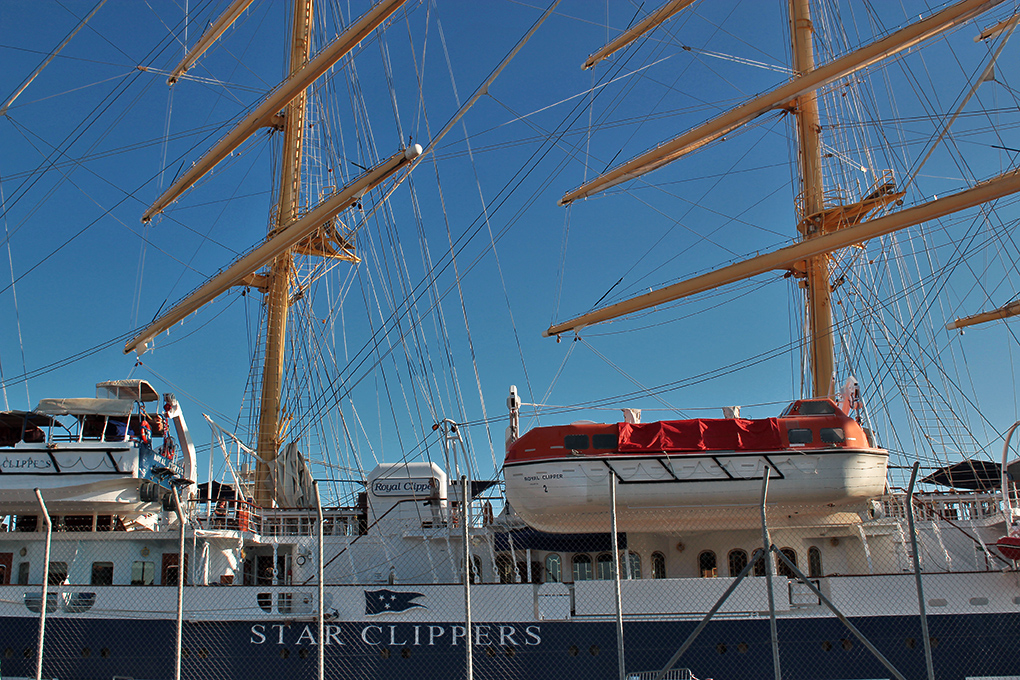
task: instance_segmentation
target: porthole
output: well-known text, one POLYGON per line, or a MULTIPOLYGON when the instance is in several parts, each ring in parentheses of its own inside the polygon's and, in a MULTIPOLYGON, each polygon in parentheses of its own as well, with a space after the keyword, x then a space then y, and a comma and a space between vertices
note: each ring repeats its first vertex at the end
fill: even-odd
POLYGON ((933 648, 937 647, 939 643, 939 639, 936 637, 931 637, 929 638, 930 646, 933 648))
POLYGON ((579 648, 575 645, 571 645, 568 649, 568 654, 573 657, 574 657, 578 656, 579 652, 579 648))
POLYGON ((823 650, 825 651, 829 651, 832 649, 832 645, 830 641, 826 640, 824 640, 821 645, 823 650))
POLYGON ((717 652, 721 655, 726 653, 727 649, 727 646, 723 643, 719 643, 716 647, 717 652))
POLYGON ((486 655, 491 658, 496 656, 496 651, 491 646, 487 646, 485 652, 486 650, 486 655))
POLYGON ((289 658, 290 653, 288 648, 285 647, 280 649, 280 658, 285 659, 289 658))
POLYGON ((589 652, 591 656, 598 656, 600 652, 600 648, 596 645, 592 645, 589 649, 589 652))
POLYGON ((737 647, 737 649, 738 653, 742 654, 746 654, 748 650, 748 645, 745 643, 739 643, 737 647))
POLYGON ((183 658, 189 658, 190 656, 190 651, 186 648, 182 647, 181 652, 182 659, 183 658))
POLYGON ((110 656, 110 652, 109 648, 101 648, 100 654, 102 658, 109 658, 110 656))
POLYGON ((8 659, 13 658, 14 654, 14 650, 9 647, 5 649, 4 654, 4 658, 8 659))
POLYGON ((208 657, 208 650, 205 648, 200 648, 198 651, 198 658, 203 659, 209 658, 208 657))
POLYGON ((386 659, 390 658, 390 649, 385 647, 380 650, 380 654, 381 658, 386 659))
POLYGON ((411 654, 411 649, 406 647, 401 649, 401 656, 402 658, 406 659, 410 658, 411 654))
POLYGON ((505 655, 509 658, 515 657, 516 652, 516 648, 513 646, 506 646, 504 650, 505 655))
POLYGON ((298 654, 299 658, 304 659, 308 658, 309 653, 309 649, 303 647, 299 650, 298 654))
POLYGON ((81 651, 81 657, 84 658, 88 658, 91 656, 91 652, 90 648, 86 647, 84 647, 81 651))
POLYGON ((841 639, 841 643, 844 650, 849 651, 853 649, 853 641, 850 639, 841 639))
POLYGON ((909 637, 905 639, 905 646, 909 649, 914 649, 916 646, 916 641, 913 637, 909 637))
POLYGON ((34 654, 35 651, 33 647, 26 647, 24 650, 23 654, 24 658, 31 658, 35 655, 34 654))

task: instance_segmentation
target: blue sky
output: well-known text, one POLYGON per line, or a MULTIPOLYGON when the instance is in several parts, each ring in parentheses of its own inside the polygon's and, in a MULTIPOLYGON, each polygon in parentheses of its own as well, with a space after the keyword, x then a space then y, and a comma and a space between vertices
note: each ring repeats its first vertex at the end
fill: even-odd
MULTIPOLYGON (((435 439, 428 427, 437 417, 493 425, 467 427, 481 469, 501 460, 506 390, 516 383, 525 401, 586 409, 546 409, 538 422, 527 408, 525 424, 618 419, 621 406, 644 407, 647 418, 719 416, 721 406, 744 405, 746 415, 766 417, 800 394, 799 309, 794 281, 775 273, 557 342, 539 336, 549 323, 792 241, 795 236, 795 149, 789 117, 773 112, 675 165, 564 210, 555 201, 587 178, 784 81, 789 74, 784 2, 701 2, 652 37, 589 73, 579 68, 585 57, 649 9, 626 2, 565 1, 488 92, 392 197, 390 210, 372 211, 378 198, 369 196, 358 238, 361 266, 340 265, 318 292, 345 297, 342 314, 311 307, 322 334, 340 338, 322 374, 357 400, 342 400, 354 447, 363 460, 398 460, 435 439), (386 321, 410 288, 418 295, 415 311, 399 324, 386 321), (370 352, 372 332, 386 323, 386 342, 370 352)), ((200 413, 239 430, 259 296, 232 292, 176 327, 137 363, 114 343, 265 236, 277 146, 260 132, 148 228, 138 221, 148 203, 282 77, 284 2, 259 4, 172 90, 164 75, 225 3, 191 1, 186 41, 182 3, 110 0, 0 119, 0 185, 4 200, 4 266, 0 268, 0 349, 6 405, 31 408, 41 397, 90 395, 98 380, 135 376, 179 395, 199 442, 209 441, 200 413)), ((892 429, 906 409, 887 381, 910 368, 925 375, 945 408, 967 414, 984 449, 1018 417, 1012 360, 1018 345, 1009 324, 999 323, 960 335, 937 330, 950 317, 1004 304, 1017 294, 1012 235, 1017 209, 1006 202, 983 220, 974 212, 845 256, 877 263, 879 272, 939 269, 940 277, 920 278, 912 298, 866 297, 856 264, 837 297, 848 318, 839 332, 854 362, 840 371, 876 376, 861 386, 884 442, 905 451, 918 445, 917 434, 892 429), (898 351, 911 361, 865 360, 862 347, 880 338, 887 348, 930 319, 935 335, 898 351), (879 325, 872 305, 900 304, 900 327, 879 325), (964 384, 959 392, 941 387, 944 379, 964 384)), ((330 106, 317 112, 334 151, 318 152, 327 185, 411 141, 425 144, 447 121, 546 8, 531 3, 439 1, 411 5, 330 78, 330 106)), ((886 167, 905 182, 990 52, 972 36, 1014 9, 1006 7, 832 91, 826 139, 828 189, 859 198, 886 167)), ((1012 167, 1016 157, 1015 44, 1004 51, 995 83, 986 83, 907 193, 907 205, 963 188, 1012 167)), ((95 4, 12 1, 0 3, 0 95, 6 99, 95 4)), ((857 3, 829 3, 818 30, 842 29, 818 48, 824 61, 938 6, 907 1, 866 11, 857 3)), ((334 415, 340 408, 333 393, 312 405, 334 415)), ((359 15, 369 3, 352 1, 350 11, 359 15)))

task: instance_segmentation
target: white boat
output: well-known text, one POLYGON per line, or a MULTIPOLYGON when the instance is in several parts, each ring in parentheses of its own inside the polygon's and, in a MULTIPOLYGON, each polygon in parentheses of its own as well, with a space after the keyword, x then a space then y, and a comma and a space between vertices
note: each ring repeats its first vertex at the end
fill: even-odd
POLYGON ((516 3, 356 2, 349 5, 294 3, 101 3, 77 17, 55 2, 2 6, 0 187, 11 279, 0 284, 6 331, 0 335, 0 670, 4 679, 321 677, 550 679, 783 677, 825 680, 924 676, 930 664, 939 679, 1020 677, 1020 663, 1002 652, 1020 633, 1016 491, 1007 461, 1016 413, 1014 332, 1016 197, 1015 3, 975 0, 946 3, 668 2, 660 7, 567 0, 546 10, 516 3), (948 330, 993 318, 965 336, 948 330), (513 381, 506 413, 492 412, 513 381))

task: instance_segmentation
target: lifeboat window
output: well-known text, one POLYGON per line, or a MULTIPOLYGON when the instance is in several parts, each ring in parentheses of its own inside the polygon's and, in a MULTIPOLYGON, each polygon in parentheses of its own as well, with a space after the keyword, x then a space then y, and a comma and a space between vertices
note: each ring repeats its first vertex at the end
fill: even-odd
POLYGON ((552 553, 546 556, 545 565, 545 582, 560 582, 562 579, 562 561, 560 555, 556 553, 552 553))
POLYGON ((607 553, 603 553, 598 556, 596 562, 596 579, 601 580, 611 580, 614 578, 613 569, 613 560, 611 555, 607 553))
POLYGON ((91 585, 103 586, 113 584, 113 562, 93 562, 92 566, 91 585))
POLYGON ((661 552, 654 552, 652 555, 652 573, 651 575, 653 579, 661 579, 666 578, 666 564, 665 555, 661 552))
POLYGON ((589 449, 589 439, 588 435, 578 434, 566 435, 564 438, 564 446, 566 449, 581 450, 589 449))
POLYGON ((788 430, 788 439, 790 444, 810 444, 813 440, 813 435, 811 430, 807 428, 793 428, 788 430))
POLYGON ((131 585, 152 585, 154 582, 154 562, 148 561, 134 561, 132 567, 131 585))
POLYGON ((711 551, 704 551, 698 555, 699 572, 702 578, 713 578, 717 576, 717 566, 715 553, 711 551))
POLYGON ((801 402, 798 411, 799 415, 830 415, 835 414, 835 408, 834 404, 826 400, 811 400, 801 402))
POLYGON ((845 434, 843 428, 821 428, 820 435, 822 443, 845 443, 845 434))
MULTIPOLYGON (((791 578, 796 578, 796 575, 777 555, 776 560, 777 574, 782 577, 791 578)), ((797 566, 797 556, 795 551, 791 548, 783 548, 780 552, 792 562, 794 566, 797 566)))
POLYGON ((586 554, 578 554, 573 557, 572 562, 573 581, 577 581, 592 580, 593 576, 592 565, 592 560, 590 556, 586 554))
POLYGON ((734 549, 729 552, 728 557, 728 562, 729 576, 734 577, 738 576, 743 569, 748 565, 748 557, 747 552, 741 549, 734 549))
POLYGON ((808 561, 809 577, 814 578, 818 578, 822 577, 822 569, 821 556, 819 548, 813 546, 808 549, 808 561))
POLYGON ((618 439, 617 434, 594 434, 592 437, 592 447, 596 449, 617 449, 618 439))
POLYGON ((61 562, 51 561, 49 564, 48 585, 59 585, 64 583, 68 577, 68 566, 66 562, 61 562))
POLYGON ((633 579, 638 579, 642 578, 641 569, 641 558, 639 554, 634 552, 628 552, 628 561, 627 565, 629 573, 625 574, 626 578, 633 579))

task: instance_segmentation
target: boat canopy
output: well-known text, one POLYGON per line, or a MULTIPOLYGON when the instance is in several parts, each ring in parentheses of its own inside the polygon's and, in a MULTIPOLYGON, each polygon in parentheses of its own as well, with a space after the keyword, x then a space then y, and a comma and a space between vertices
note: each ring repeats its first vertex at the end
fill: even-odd
POLYGON ((130 416, 135 402, 122 399, 80 398, 68 398, 64 399, 41 399, 35 410, 37 413, 52 416, 68 415, 87 416, 91 415, 125 417, 130 416))
POLYGON ((987 461, 967 459, 939 469, 919 481, 936 484, 953 488, 975 490, 989 490, 1001 488, 1001 466, 997 463, 987 461))
MULTIPOLYGON (((500 552, 532 549, 553 552, 601 552, 612 551, 612 533, 571 533, 563 534, 542 532, 532 528, 517 528, 494 534, 494 549, 500 552)), ((624 531, 617 534, 618 548, 627 549, 627 535, 624 531)))
POLYGON ((148 402, 159 400, 159 394, 147 381, 140 379, 125 379, 100 382, 96 386, 96 397, 114 399, 148 402))
POLYGON ((777 418, 769 418, 760 420, 738 419, 701 419, 644 423, 619 423, 618 450, 622 452, 730 450, 778 450, 785 447, 777 418))

